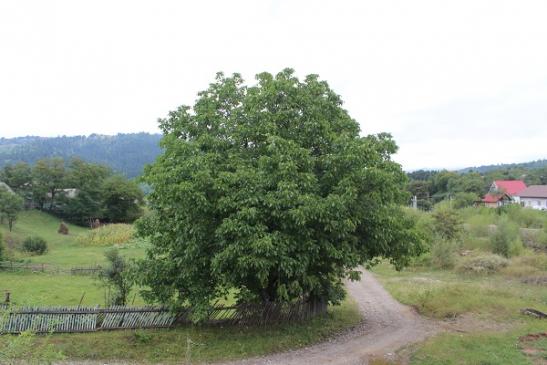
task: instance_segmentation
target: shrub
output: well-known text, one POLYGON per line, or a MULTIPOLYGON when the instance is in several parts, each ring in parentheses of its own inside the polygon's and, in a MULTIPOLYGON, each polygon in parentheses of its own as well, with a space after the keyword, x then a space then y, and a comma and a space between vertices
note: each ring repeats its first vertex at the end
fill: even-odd
POLYGON ((27 252, 34 253, 32 254, 40 255, 44 254, 47 250, 47 244, 46 242, 43 238, 36 236, 32 237, 29 237, 24 240, 22 245, 22 249, 27 252))
POLYGON ((96 246, 108 246, 116 244, 124 244, 131 240, 134 236, 134 229, 132 225, 126 224, 109 224, 89 231, 83 234, 79 235, 76 239, 80 244, 96 246))
POLYGON ((453 204, 454 208, 459 209, 473 206, 480 199, 477 194, 468 192, 459 192, 454 195, 454 199, 453 204))
POLYGON ((491 212, 485 212, 481 209, 477 209, 477 211, 471 211, 465 210, 465 227, 467 232, 471 235, 475 237, 489 237, 492 231, 491 227, 495 222, 497 217, 491 212))
POLYGON ((438 206, 435 210, 432 215, 433 219, 433 225, 435 229, 436 234, 441 238, 445 240, 452 240, 459 239, 463 231, 463 222, 460 216, 457 211, 451 208, 443 206, 438 206))
POLYGON ((497 227, 491 238, 492 250, 495 253, 507 258, 518 255, 522 249, 522 243, 519 237, 519 230, 518 226, 505 217, 501 217, 498 222, 497 227))
POLYGON ((519 227, 528 228, 537 228, 539 229, 547 227, 547 218, 544 212, 539 211, 532 209, 524 208, 518 205, 511 205, 503 207, 502 212, 505 212, 510 221, 516 223, 519 227))
POLYGON ((547 231, 535 229, 522 228, 520 231, 520 237, 524 245, 527 247, 538 250, 542 250, 547 249, 547 231))
POLYGON ((119 253, 118 249, 111 249, 104 254, 108 262, 108 266, 100 273, 99 278, 104 286, 109 289, 109 298, 107 298, 107 305, 126 305, 128 296, 131 290, 133 281, 132 280, 130 270, 130 264, 119 253))
POLYGON ((498 255, 492 254, 478 256, 467 260, 466 260, 458 267, 458 271, 465 273, 480 274, 490 274, 494 273, 507 266, 509 262, 508 260, 498 255))
POLYGON ((414 223, 415 230, 425 244, 426 247, 430 247, 435 238, 435 226, 434 221, 430 214, 422 211, 411 209, 406 209, 405 211, 414 223))
POLYGON ((440 240, 435 242, 431 248, 431 263, 433 267, 440 269, 450 269, 454 267, 456 260, 456 253, 458 245, 453 241, 444 240, 440 240))

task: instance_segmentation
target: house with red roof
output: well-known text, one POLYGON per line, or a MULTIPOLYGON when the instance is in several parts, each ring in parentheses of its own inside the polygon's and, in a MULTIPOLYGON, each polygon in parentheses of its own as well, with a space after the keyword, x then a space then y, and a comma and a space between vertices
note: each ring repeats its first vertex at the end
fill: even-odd
POLYGON ((490 207, 497 207, 509 204, 520 203, 520 196, 519 194, 527 188, 526 184, 521 180, 495 180, 492 184, 489 191, 482 200, 484 205, 490 207))

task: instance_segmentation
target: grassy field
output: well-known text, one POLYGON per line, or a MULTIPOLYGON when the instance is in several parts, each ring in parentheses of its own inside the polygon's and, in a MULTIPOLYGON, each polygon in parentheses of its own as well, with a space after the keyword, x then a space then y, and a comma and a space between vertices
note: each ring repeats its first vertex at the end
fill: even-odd
POLYGON ((375 268, 374 272, 391 294, 401 302, 414 307, 422 314, 432 318, 457 323, 460 318, 467 318, 461 331, 441 334, 417 346, 411 357, 411 364, 421 365, 462 364, 533 364, 534 357, 547 359, 547 350, 544 343, 540 342, 528 344, 540 348, 535 356, 527 356, 522 352, 526 345, 519 342, 519 337, 547 331, 547 325, 544 320, 530 318, 521 314, 520 308, 533 308, 547 312, 547 289, 545 285, 524 284, 520 281, 526 277, 523 273, 530 272, 547 275, 547 266, 538 268, 527 267, 525 263, 532 262, 542 265, 547 261, 547 255, 529 252, 523 256, 512 259, 510 265, 498 273, 491 275, 466 275, 450 270, 435 270, 425 267, 414 267, 398 273, 389 264, 383 264, 375 268))
MULTIPOLYGON (((86 267, 105 263, 104 253, 112 246, 92 246, 82 244, 79 238, 86 235, 89 229, 69 224, 69 235, 63 235, 56 233, 61 221, 57 218, 39 211, 34 210, 21 213, 14 227, 13 232, 9 232, 6 225, 0 225, 4 241, 13 241, 12 245, 17 245, 29 236, 40 236, 48 242, 48 251, 43 255, 35 256, 24 253, 12 247, 9 252, 13 259, 64 269, 80 266, 86 267)), ((104 290, 93 277, 50 274, 44 273, 18 272, 13 273, 5 272, 0 272, 0 292, 9 291, 15 304, 72 305, 77 305, 84 294, 83 305, 104 305, 105 299, 104 290)), ((125 257, 132 258, 143 257, 145 248, 141 245, 129 244, 119 246, 121 252, 125 257)), ((142 299, 138 295, 135 299, 136 304, 142 303, 142 299)))
MULTIPOLYGON (((86 233, 89 229, 68 224, 69 230, 69 235, 63 235, 56 233, 60 223, 60 219, 36 210, 26 211, 21 213, 14 227, 13 232, 9 232, 6 225, 0 225, 1 230, 5 241, 11 240, 16 243, 22 241, 29 236, 39 236, 45 239, 48 244, 48 251, 45 255, 35 256, 25 255, 16 250, 11 250, 15 258, 36 263, 42 263, 67 268, 75 266, 90 266, 105 263, 104 252, 110 247, 104 246, 97 246, 83 245, 79 243, 77 237, 86 233)), ((144 253, 144 248, 137 245, 130 245, 126 246, 121 246, 123 255, 130 258, 142 257, 144 253)))

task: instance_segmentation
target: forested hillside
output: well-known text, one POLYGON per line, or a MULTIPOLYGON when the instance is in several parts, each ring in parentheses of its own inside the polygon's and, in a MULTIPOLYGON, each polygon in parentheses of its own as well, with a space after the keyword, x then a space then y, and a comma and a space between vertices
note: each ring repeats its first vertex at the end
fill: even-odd
POLYGON ((21 161, 33 164, 40 159, 54 157, 61 157, 67 161, 73 157, 78 157, 86 161, 106 165, 130 178, 138 176, 142 173, 144 165, 153 162, 160 151, 159 142, 161 134, 135 133, 136 134, 119 134, 112 136, 93 134, 89 136, 34 137, 0 138, 0 167, 21 161))
POLYGON ((504 170, 535 169, 547 167, 547 159, 539 159, 537 160, 528 162, 520 163, 505 164, 489 165, 484 165, 476 167, 469 167, 458 171, 460 172, 469 172, 474 171, 480 173, 485 173, 497 170, 504 170))

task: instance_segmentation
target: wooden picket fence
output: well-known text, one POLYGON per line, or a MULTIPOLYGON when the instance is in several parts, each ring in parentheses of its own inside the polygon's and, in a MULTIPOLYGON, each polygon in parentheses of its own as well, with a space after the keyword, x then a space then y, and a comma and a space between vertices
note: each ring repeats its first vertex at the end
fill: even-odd
MULTIPOLYGON (((133 329, 142 328, 167 328, 179 324, 186 324, 191 323, 189 310, 174 313, 163 307, 137 307, 115 306, 106 308, 92 307, 32 307, 12 308, 0 305, 0 333, 20 333, 28 330, 38 333, 58 332, 63 333, 92 332, 102 330, 133 329)), ((214 306, 208 314, 205 324, 213 325, 220 324, 255 326, 301 321, 326 313, 327 307, 326 303, 308 303, 300 302, 291 304, 283 303, 251 304, 232 306, 214 306)))

